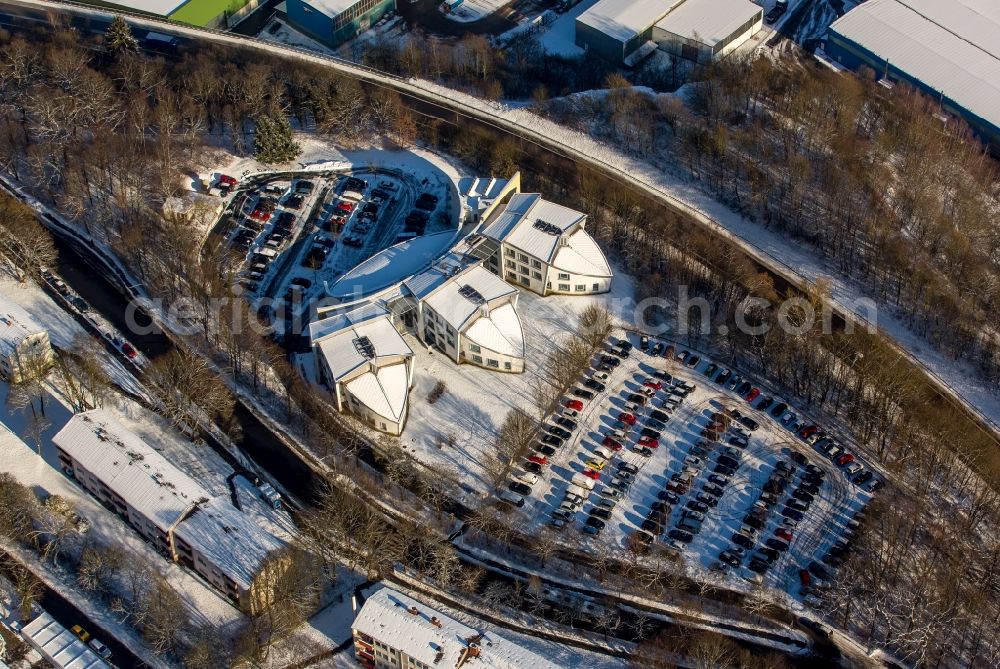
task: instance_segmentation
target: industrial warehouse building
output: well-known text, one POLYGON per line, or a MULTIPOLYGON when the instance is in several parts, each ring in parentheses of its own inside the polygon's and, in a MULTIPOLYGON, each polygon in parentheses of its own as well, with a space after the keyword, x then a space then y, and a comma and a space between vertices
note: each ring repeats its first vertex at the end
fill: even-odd
POLYGON ((367 599, 352 625, 355 656, 362 667, 371 669, 560 669, 559 665, 493 632, 480 632, 394 589, 382 588, 367 599))
POLYGON ((868 0, 830 25, 824 49, 829 57, 848 68, 869 67, 882 80, 906 82, 939 101, 943 111, 961 116, 984 141, 990 143, 995 153, 1000 149, 1000 4, 994 0, 868 0))
POLYGON ((296 28, 329 46, 337 46, 373 25, 387 13, 395 9, 395 0, 286 0, 286 9, 288 21, 296 28))
POLYGON ((53 437, 62 469, 108 508, 120 515, 162 554, 196 571, 243 611, 256 612, 270 597, 275 571, 261 575, 267 565, 272 563, 277 569, 283 562, 279 559, 272 560, 284 546, 283 542, 255 524, 225 498, 214 498, 198 483, 175 467, 141 438, 123 426, 104 410, 97 409, 76 415, 53 437))
POLYGON ((696 62, 707 62, 724 57, 751 38, 763 25, 763 8, 747 0, 600 0, 576 19, 576 44, 614 62, 632 65, 656 49, 696 62))

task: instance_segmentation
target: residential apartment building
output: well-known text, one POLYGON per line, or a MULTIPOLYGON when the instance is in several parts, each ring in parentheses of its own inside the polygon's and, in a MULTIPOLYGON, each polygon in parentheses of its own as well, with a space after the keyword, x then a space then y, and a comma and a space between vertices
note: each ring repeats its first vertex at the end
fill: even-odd
POLYGON ((498 251, 487 258, 485 266, 507 281, 524 287, 543 296, 551 294, 584 295, 609 292, 613 275, 609 263, 597 244, 586 231, 586 214, 543 199, 539 194, 518 193, 511 196, 505 207, 482 228, 481 234, 496 245, 498 251))
POLYGON ((0 376, 9 381, 17 382, 28 376, 45 372, 55 361, 48 334, 26 311, 17 304, 4 298, 0 298, 0 376))
POLYGON ((352 627, 355 655, 360 664, 367 669, 556 669, 560 666, 492 632, 480 632, 396 590, 383 588, 368 598, 358 613, 352 627))
POLYGON ((137 435, 123 426, 104 410, 97 409, 76 415, 53 437, 62 469, 108 508, 123 518, 167 558, 190 567, 223 593, 239 608, 252 612, 271 597, 266 583, 261 583, 258 575, 265 565, 278 557, 284 543, 255 524, 224 497, 213 497, 198 483, 175 467, 137 435))
POLYGON ((396 436, 402 432, 408 414, 408 393, 412 384, 414 360, 413 352, 397 330, 389 313, 379 302, 371 302, 330 316, 310 324, 310 337, 319 381, 331 389, 338 411, 350 411, 376 429, 396 436))

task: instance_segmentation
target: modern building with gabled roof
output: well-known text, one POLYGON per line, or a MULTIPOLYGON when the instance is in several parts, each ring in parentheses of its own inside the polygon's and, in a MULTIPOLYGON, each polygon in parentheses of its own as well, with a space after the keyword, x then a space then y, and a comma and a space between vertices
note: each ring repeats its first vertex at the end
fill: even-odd
POLYGON ((456 363, 466 362, 493 370, 517 373, 524 371, 524 339, 522 326, 516 310, 518 290, 482 267, 478 261, 471 262, 464 256, 454 254, 442 259, 436 266, 404 281, 404 294, 414 301, 416 312, 416 332, 421 341, 445 353, 456 363))
POLYGON ((382 588, 367 599, 352 625, 355 655, 360 664, 367 669, 561 669, 559 665, 493 632, 482 632, 460 622, 399 591, 389 588, 382 588))
POLYGON ((0 375, 5 379, 16 382, 21 381, 26 374, 43 373, 55 360, 47 332, 18 304, 5 298, 0 298, 0 375))
POLYGON ((317 367, 318 379, 331 389, 338 411, 351 411, 378 430, 396 435, 401 433, 407 417, 409 390, 412 384, 413 352, 394 325, 391 315, 380 302, 371 302, 340 312, 310 324, 310 339, 317 367))
POLYGON ((117 513, 152 543, 160 553, 195 570, 241 609, 255 613, 261 603, 270 599, 274 574, 284 564, 279 554, 285 543, 257 525, 223 497, 213 497, 198 483, 174 466, 137 435, 120 424, 107 411, 97 409, 74 415, 53 438, 62 470, 109 508, 117 513), (274 555, 276 565, 266 580, 258 576, 274 555))
MULTIPOLYGON (((61 669, 107 669, 109 665, 83 641, 53 618, 48 612, 44 611, 22 628, 21 635, 29 645, 36 649, 51 666, 61 669)), ((0 667, 8 666, 0 662, 0 667)))
POLYGON ((586 230, 586 214, 546 200, 539 195, 518 193, 512 196, 503 210, 496 214, 481 230, 482 236, 498 245, 498 252, 489 257, 485 266, 509 282, 525 287, 543 296, 551 294, 586 295, 606 292, 610 290, 613 273, 607 260, 597 244, 586 230))

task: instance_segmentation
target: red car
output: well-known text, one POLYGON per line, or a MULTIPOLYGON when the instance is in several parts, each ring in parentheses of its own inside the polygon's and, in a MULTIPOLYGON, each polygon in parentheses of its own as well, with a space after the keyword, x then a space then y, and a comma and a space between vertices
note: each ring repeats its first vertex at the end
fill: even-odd
POLYGON ((600 480, 600 472, 588 468, 584 470, 583 474, 589 478, 596 480, 600 480))
POLYGON ((688 490, 687 486, 683 484, 675 482, 667 483, 666 489, 670 491, 674 492, 680 495, 686 494, 688 490))
POLYGON ((570 399, 565 402, 565 406, 570 409, 578 411, 582 411, 584 407, 583 402, 577 399, 570 399))
POLYGON ((602 446, 609 448, 614 451, 619 451, 623 449, 623 445, 616 440, 609 436, 605 436, 602 442, 602 446))
POLYGON ((846 453, 837 458, 837 466, 844 466, 853 462, 854 462, 855 458, 853 455, 854 454, 846 453))
POLYGON ((793 537, 792 533, 789 529, 780 527, 774 531, 774 535, 788 542, 791 542, 793 537))
POLYGON ((658 448, 658 440, 645 436, 640 438, 639 445, 652 449, 658 448))
POLYGON ((122 352, 130 359, 134 359, 137 355, 137 351, 131 344, 127 342, 123 342, 121 348, 122 352))
POLYGON ((618 419, 623 422, 629 425, 636 425, 636 418, 632 413, 623 412, 618 415, 618 419))
POLYGON ((221 174, 218 179, 219 186, 232 187, 238 184, 237 180, 233 177, 225 174, 221 174))
POLYGON ((643 385, 647 387, 657 391, 662 389, 662 383, 654 379, 646 379, 643 385))
POLYGON ((814 425, 809 425, 802 428, 799 432, 799 436, 804 439, 806 439, 816 434, 819 430, 818 426, 814 425))
POLYGON ((336 205, 336 208, 342 211, 349 213, 353 211, 354 205, 350 203, 346 202, 341 202, 336 205))
POLYGON ((541 466, 547 466, 548 462, 546 457, 542 455, 533 455, 528 458, 529 462, 535 463, 541 466))
POLYGON ((745 396, 746 402, 753 402, 760 394, 760 390, 757 388, 752 388, 750 392, 745 396))
POLYGON ((811 576, 808 570, 804 569, 800 569, 799 572, 800 580, 803 587, 808 587, 811 582, 811 576))

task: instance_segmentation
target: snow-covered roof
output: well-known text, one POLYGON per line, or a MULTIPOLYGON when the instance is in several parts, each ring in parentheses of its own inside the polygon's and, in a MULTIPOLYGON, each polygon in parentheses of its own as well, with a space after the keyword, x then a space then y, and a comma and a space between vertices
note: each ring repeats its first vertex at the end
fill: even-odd
POLYGON ((234 507, 226 497, 215 497, 200 506, 175 529, 174 535, 185 542, 238 584, 242 589, 249 589, 255 574, 259 572, 268 555, 284 546, 282 541, 263 529, 244 513, 234 507))
POLYGON ((398 591, 388 588, 383 588, 368 598, 351 627, 428 666, 446 668, 459 666, 459 660, 464 657, 461 669, 557 669, 561 666, 492 632, 480 632, 398 591), (470 644, 476 644, 478 655, 470 651, 470 644))
POLYGON ((107 4, 165 17, 168 16, 185 4, 189 0, 106 0, 107 4))
POLYGON ((104 410, 97 409, 74 415, 53 438, 54 443, 157 527, 165 532, 173 528, 193 505, 207 501, 210 497, 200 485, 173 465, 138 436, 120 424, 104 410))
POLYGON ((61 669, 107 669, 107 664, 81 640, 55 620, 49 613, 43 612, 22 628, 22 635, 31 645, 40 650, 45 657, 61 669))
POLYGON ((838 34, 858 44, 892 66, 901 70, 995 126, 1000 128, 1000 4, 993 0, 955 0, 951 2, 936 0, 868 0, 830 25, 830 33, 838 34))
POLYGON ((378 367, 380 358, 412 355, 412 351, 390 320, 385 309, 378 305, 370 304, 311 325, 310 328, 312 344, 319 347, 319 353, 323 355, 334 381, 338 381, 361 367, 370 366, 378 367))
POLYGON ((14 352, 27 336, 40 332, 44 329, 35 322, 27 312, 21 306, 5 297, 0 297, 0 354, 7 356, 14 352))
POLYGON ((400 243, 383 250, 353 268, 334 283, 328 290, 329 296, 338 300, 357 299, 377 293, 398 283, 429 266, 447 250, 454 236, 453 230, 421 236, 400 243))
POLYGON ((543 199, 539 194, 515 194, 507 205, 483 231, 483 235, 519 249, 559 270, 571 273, 591 276, 610 277, 612 273, 606 258, 596 243, 580 224, 586 219, 585 214, 543 199))
POLYGON ((682 0, 601 0, 580 15, 576 20, 622 42, 629 40, 652 26, 682 0))
POLYGON ((654 25, 672 34, 687 38, 697 37, 697 41, 711 47, 728 37, 735 31, 762 12, 762 7, 747 0, 686 0, 654 25))
POLYGON ((490 310, 488 317, 482 317, 474 321, 464 334, 467 339, 485 348, 503 354, 523 358, 524 354, 524 338, 520 319, 512 303, 506 303, 497 308, 490 310))
POLYGON ((477 315, 488 315, 490 302, 515 294, 519 291, 479 265, 470 265, 452 276, 435 268, 427 272, 436 274, 432 278, 432 287, 417 296, 458 332, 463 332, 467 324, 477 315))
POLYGON ((579 229, 566 238, 566 243, 560 247, 551 263, 554 268, 573 274, 597 277, 609 277, 613 276, 609 263, 600 248, 590 235, 585 230, 579 229))
POLYGON ((504 190, 513 179, 498 179, 494 177, 466 177, 459 180, 458 187, 461 196, 465 198, 470 208, 478 211, 490 205, 504 190))
POLYGON ((358 0, 303 0, 304 3, 314 8, 327 16, 332 18, 336 16, 357 4, 358 0))
POLYGON ((545 200, 538 194, 521 193, 513 195, 505 208, 481 233, 486 236, 513 246, 547 263, 550 262, 556 251, 561 237, 563 233, 585 220, 587 215, 564 206, 545 200))
POLYGON ((401 419, 405 410, 407 396, 409 388, 406 362, 380 366, 374 371, 367 372, 348 382, 346 386, 351 394, 377 414, 397 422, 401 419))

